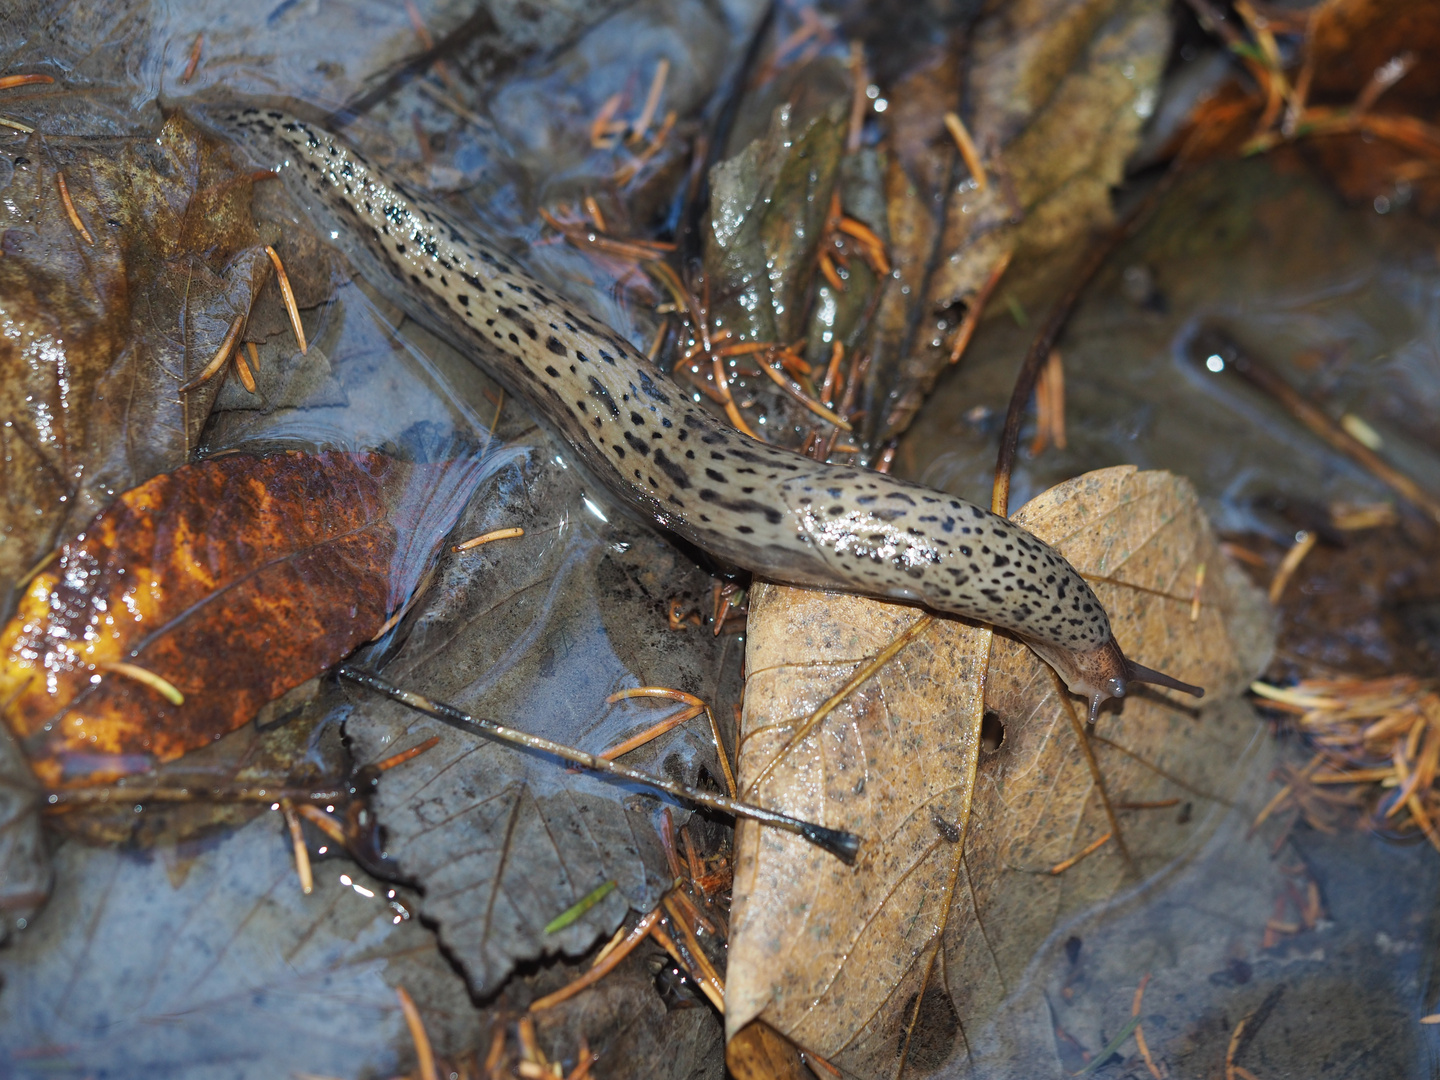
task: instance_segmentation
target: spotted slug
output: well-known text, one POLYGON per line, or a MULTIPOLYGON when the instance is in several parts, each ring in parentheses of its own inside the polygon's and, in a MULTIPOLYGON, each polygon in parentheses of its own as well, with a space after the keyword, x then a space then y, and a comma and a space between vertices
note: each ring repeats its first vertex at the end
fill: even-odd
POLYGON ((1128 660, 1113 635, 1105 609, 1079 573, 1053 548, 1006 519, 956 497, 862 469, 822 463, 741 435, 696 406, 623 338, 558 296, 441 209, 382 173, 330 132, 275 109, 245 108, 213 112, 209 118, 285 179, 291 191, 364 274, 389 274, 426 323, 469 354, 477 354, 488 371, 525 400, 564 438, 585 469, 641 516, 720 558, 771 580, 908 601, 1010 630, 1056 670, 1072 692, 1089 699, 1091 720, 1104 700, 1123 697, 1131 681, 1151 682, 1200 696, 1203 691, 1128 660))

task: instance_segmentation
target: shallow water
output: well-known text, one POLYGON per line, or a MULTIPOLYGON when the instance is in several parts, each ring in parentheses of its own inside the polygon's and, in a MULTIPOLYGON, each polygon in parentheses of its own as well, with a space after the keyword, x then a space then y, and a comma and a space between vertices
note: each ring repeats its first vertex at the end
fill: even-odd
MULTIPOLYGON (((1011 505, 1070 475, 1125 461, 1189 476, 1221 532, 1289 546, 1297 525, 1275 507, 1397 500, 1394 494, 1227 370, 1209 371, 1191 354, 1198 331, 1217 326, 1335 415, 1357 414, 1382 436, 1384 453, 1432 491, 1440 491, 1440 447, 1433 421, 1440 384, 1440 231, 1404 211, 1346 206, 1323 180, 1284 156, 1209 167, 1178 185, 1142 232, 1118 251, 1083 299, 1058 345, 1065 363, 1069 449, 1019 457, 1011 505)), ((1430 1077, 1440 1068, 1440 1039, 1418 1019, 1435 1011, 1440 861, 1424 841, 1397 844, 1360 831, 1328 836, 1301 826, 1278 848, 1275 821, 1249 836, 1249 824, 1278 786, 1266 776, 1275 762, 1309 756, 1294 740, 1276 742, 1258 721, 1255 744, 1241 769, 1240 797, 1203 845, 1168 871, 1057 929, 1012 993, 1005 1019, 985 1034, 980 1075, 1008 1076, 1040 1046, 1066 1060, 1057 1025, 1094 1053, 1127 1022, 1140 977, 1151 975, 1144 999, 1146 1039, 1177 1075, 1217 1075, 1235 1024, 1278 989, 1282 995, 1238 1062, 1260 1076, 1430 1077), (1264 929, 1287 890, 1315 881, 1325 909, 1318 926, 1263 948, 1264 929)), ((994 469, 994 439, 1029 332, 1007 314, 993 315, 956 371, 928 402, 896 460, 912 476, 971 498, 985 498, 994 469)), ((1375 597, 1356 592, 1350 645, 1333 643, 1334 660, 1346 670, 1429 670, 1399 643, 1381 639, 1375 597)), ((1323 654, 1283 654, 1282 671, 1324 672, 1323 654)), ((1131 1049, 1102 1075, 1149 1075, 1131 1049)), ((1353 544, 1330 554, 1328 568, 1371 556, 1353 544)), ((1306 627, 1284 632, 1281 650, 1305 644, 1306 627)), ((1416 599, 1422 583, 1379 598, 1382 603, 1416 599)), ((1399 567, 1408 558, 1403 541, 1387 552, 1399 567)), ((1326 588, 1320 576, 1292 588, 1326 588)))
MULTIPOLYGON (((453 960, 490 1004, 515 965, 550 990, 567 972, 535 972, 534 954, 578 956, 665 887, 667 868, 653 836, 660 806, 631 792, 455 740, 425 773, 397 773, 381 787, 377 805, 415 854, 401 872, 430 880, 429 897, 389 887, 341 858, 318 863, 318 894, 299 897, 279 816, 269 813, 233 832, 142 851, 113 851, 66 841, 56 854, 57 891, 34 925, 0 959, 0 1044, 15 1075, 272 1076, 290 1071, 383 1076, 408 1059, 408 1040, 390 988, 402 983, 422 1002, 441 1050, 479 1047, 487 1037, 453 960), (574 896, 611 877, 621 888, 542 950, 509 947, 554 912, 512 911, 502 933, 471 934, 472 911, 508 903, 503 860, 443 826, 477 804, 466 769, 537 792, 533 827, 593 828, 600 878, 566 883, 574 896), (414 910, 442 919, 439 933, 404 915, 414 910)), ((1387 492, 1227 374, 1198 369, 1187 349, 1197 328, 1219 324, 1262 359, 1287 363, 1294 383, 1365 419, 1420 480, 1440 481, 1440 442, 1429 419, 1440 404, 1440 235, 1405 212, 1346 207, 1295 163, 1267 159, 1207 170, 1174 191, 1150 226, 1110 262, 1064 336, 1071 444, 1019 464, 1011 504, 1084 470, 1125 462, 1189 475, 1220 529, 1288 542, 1295 525, 1271 509, 1275 495, 1300 503, 1381 500, 1387 492)), ((465 705, 596 751, 649 722, 649 709, 602 704, 611 690, 647 682, 682 686, 711 700, 726 727, 736 687, 737 641, 680 639, 660 629, 668 596, 708 601, 707 577, 627 519, 567 467, 564 454, 471 363, 412 323, 384 296, 349 281, 314 318, 311 355, 266 354, 270 410, 229 385, 197 452, 259 446, 380 448, 425 461, 462 453, 493 454, 464 532, 472 536, 525 515, 536 542, 515 565, 498 548, 448 563, 413 624, 365 654, 465 705)), ((1436 1038, 1416 1018, 1434 1011, 1435 891, 1440 861, 1429 847, 1299 831, 1272 855, 1273 831, 1247 836, 1248 823, 1273 790, 1266 772, 1289 749, 1258 724, 1250 752, 1234 765, 1243 795, 1234 809, 1202 824, 1196 850, 1165 872, 1054 931, 990 1030, 968 1033, 977 1076, 1045 1075, 1077 1069, 1057 1025, 1093 1053, 1125 1026, 1136 982, 1149 973, 1144 1015, 1149 1042, 1177 1075, 1214 1075, 1236 1022, 1280 986, 1286 990, 1239 1061, 1260 1076, 1433 1076, 1436 1038), (1317 883, 1327 914, 1316 929, 1260 947, 1277 898, 1294 881, 1317 883)), ((388 129, 408 175, 434 188, 463 189, 473 215, 522 248, 536 238, 534 206, 581 193, 595 176, 560 136, 661 52, 676 53, 675 106, 693 108, 719 80, 721 49, 699 46, 700 29, 735 48, 757 4, 637 5, 593 37, 560 5, 532 27, 507 7, 489 62, 505 79, 494 126, 465 126, 437 161, 419 160, 408 113, 399 108, 359 123, 366 138, 388 129), (538 41, 579 39, 558 61, 525 65, 538 41)), ((122 131, 159 91, 176 97, 176 60, 203 27, 212 57, 191 92, 289 93, 328 108, 413 46, 399 6, 278 5, 251 18, 228 5, 136 6, 108 37, 123 60, 118 92, 93 98, 91 118, 122 131)), ((901 448, 896 471, 987 503, 996 431, 1029 330, 1005 315, 989 319, 956 373, 943 381, 901 448)), ((431 734, 430 724, 329 687, 307 715, 315 743, 342 721, 357 759, 366 762, 431 734)), ((532 249, 529 264, 587 295, 594 310, 644 348, 654 323, 586 260, 560 244, 532 249)), ((706 730, 686 726, 639 763, 689 778, 717 771, 706 730)), ((700 1022, 687 1038, 709 1054, 696 1075, 719 1075, 718 1024, 700 1022)), ((61 66, 96 83, 117 75, 79 48, 61 66)), ((69 43, 99 41, 100 29, 72 12, 69 43)), ((423 120, 447 113, 417 95, 404 104, 423 120)), ((1130 1060, 1098 1074, 1142 1076, 1130 1060)), ((667 212, 668 188, 654 193, 648 211, 667 212)), ((506 822, 492 814, 480 831, 487 840, 506 822)))

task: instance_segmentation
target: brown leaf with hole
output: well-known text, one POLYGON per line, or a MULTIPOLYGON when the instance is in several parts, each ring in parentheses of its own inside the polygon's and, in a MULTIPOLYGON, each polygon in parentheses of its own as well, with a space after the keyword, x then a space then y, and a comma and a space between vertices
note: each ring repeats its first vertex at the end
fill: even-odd
MULTIPOLYGON (((1064 918, 1175 862, 1202 830, 1173 812, 1119 811, 1124 847, 1112 841, 1060 876, 1047 871, 1111 829, 1103 799, 1075 737, 1084 713, 1040 660, 1008 635, 955 619, 938 619, 799 744, 748 797, 864 837, 860 860, 854 871, 790 836, 740 823, 726 1017, 729 1035, 757 1017, 856 1077, 917 1075, 980 1067, 974 1040, 1016 984, 1036 947, 1064 918), (981 750, 982 721, 988 710, 1004 729, 998 752, 981 750)), ((1250 708, 1235 697, 1271 651, 1270 619, 1262 599, 1222 556, 1189 483, 1168 474, 1119 467, 1086 474, 1033 499, 1015 518, 1056 547, 1091 579, 1129 656, 1208 688, 1203 705, 1143 687, 1126 698, 1122 712, 1102 712, 1093 746, 1112 806, 1178 796, 1201 807, 1224 801, 1239 757, 1257 730, 1250 708), (1207 565, 1198 621, 1190 620, 1197 567, 1207 565)), ((742 788, 774 757, 798 723, 922 613, 904 605, 762 585, 752 601, 740 768, 742 788)))
POLYGON ((27 586, 15 617, 0 632, 0 697, 5 721, 26 751, 38 776, 48 785, 101 782, 163 762, 210 743, 248 721, 261 706, 318 674, 370 638, 405 598, 461 505, 466 467, 414 466, 377 455, 288 453, 261 458, 236 454, 182 467, 124 493, 27 586), (164 683, 184 697, 178 704, 164 683))

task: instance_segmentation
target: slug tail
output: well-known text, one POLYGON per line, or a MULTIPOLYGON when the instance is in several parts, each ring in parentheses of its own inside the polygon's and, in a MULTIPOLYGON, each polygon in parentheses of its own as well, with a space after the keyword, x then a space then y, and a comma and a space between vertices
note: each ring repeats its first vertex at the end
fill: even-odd
POLYGON ((1127 659, 1129 681, 1147 683, 1179 691, 1200 698, 1204 696, 1204 688, 1185 683, 1168 675, 1127 659))

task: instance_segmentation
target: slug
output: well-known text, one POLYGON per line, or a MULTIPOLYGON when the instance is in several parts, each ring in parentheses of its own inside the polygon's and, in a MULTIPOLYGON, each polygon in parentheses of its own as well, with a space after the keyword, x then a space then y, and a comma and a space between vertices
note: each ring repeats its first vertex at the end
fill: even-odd
POLYGON ((286 180, 290 189, 360 269, 390 274, 432 327, 466 352, 479 354, 487 370, 527 401, 563 437, 585 468, 642 517, 722 559, 781 583, 846 591, 918 603, 934 611, 986 622, 1012 632, 1058 672, 1071 692, 1089 699, 1092 723, 1103 701, 1124 696, 1130 682, 1149 682, 1199 696, 1204 691, 1128 660, 1115 640, 1104 607, 1077 571, 1055 550, 1016 524, 962 499, 877 473, 824 463, 751 439, 720 423, 694 404, 618 334, 580 313, 442 210, 383 174, 332 134, 281 111, 246 107, 210 116, 286 180))

